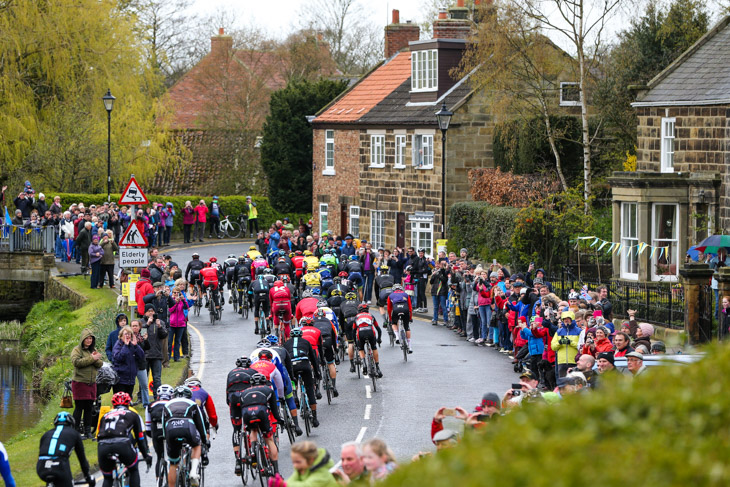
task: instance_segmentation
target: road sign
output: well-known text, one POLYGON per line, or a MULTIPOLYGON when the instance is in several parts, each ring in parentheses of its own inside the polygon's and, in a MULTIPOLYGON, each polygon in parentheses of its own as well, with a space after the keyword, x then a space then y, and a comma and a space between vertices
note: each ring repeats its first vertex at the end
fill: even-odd
POLYGON ((123 268, 146 267, 148 263, 148 252, 146 248, 135 248, 119 247, 119 267, 123 268))
POLYGON ((130 274, 128 277, 128 286, 129 292, 128 301, 129 305, 133 308, 137 306, 136 299, 135 300, 136 295, 135 290, 136 292, 136 283, 138 282, 140 275, 138 274, 130 274))
POLYGON ((144 228, 141 223, 134 221, 127 228, 119 243, 119 247, 147 247, 149 244, 144 232, 144 228))
POLYGON ((133 176, 132 176, 129 181, 119 200, 119 205, 141 205, 149 203, 145 195, 142 191, 138 184, 133 176))

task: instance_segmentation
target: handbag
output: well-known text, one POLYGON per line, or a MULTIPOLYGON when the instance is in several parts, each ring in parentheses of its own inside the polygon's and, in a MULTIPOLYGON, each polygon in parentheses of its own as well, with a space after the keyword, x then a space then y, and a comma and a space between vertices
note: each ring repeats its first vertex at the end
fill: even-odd
POLYGON ((60 407, 68 409, 69 408, 73 408, 73 404, 71 383, 68 379, 64 383, 64 390, 63 395, 60 402, 60 407))

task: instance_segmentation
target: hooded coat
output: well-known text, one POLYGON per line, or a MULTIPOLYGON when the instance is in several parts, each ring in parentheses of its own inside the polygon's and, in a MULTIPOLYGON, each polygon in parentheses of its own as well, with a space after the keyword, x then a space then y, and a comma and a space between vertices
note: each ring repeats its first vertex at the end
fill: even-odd
POLYGON ((134 345, 130 342, 127 346, 120 338, 113 347, 113 367, 119 377, 119 383, 125 385, 134 385, 137 377, 137 360, 144 359, 145 355, 143 349, 138 345, 134 345))
MULTIPOLYGON (((120 329, 119 322, 121 318, 127 318, 126 314, 120 312, 115 319, 116 329, 109 333, 106 344, 105 350, 107 357, 110 362, 113 360, 113 349, 118 339, 120 329)), ((128 325, 130 320, 127 320, 128 325)))
POLYGON ((92 358, 92 353, 95 349, 95 337, 90 329, 84 329, 81 334, 80 343, 71 351, 71 360, 74 367, 74 372, 72 377, 72 381, 78 382, 91 385, 96 383, 97 370, 103 365, 103 360, 92 358), (93 338, 92 345, 88 348, 83 348, 83 341, 90 336, 93 338))
POLYGON ((318 454, 314 462, 307 472, 300 474, 296 471, 287 479, 286 483, 287 487, 334 487, 339 485, 333 476, 328 470, 334 466, 334 463, 327 452, 324 448, 318 448, 318 454))
POLYGON ((551 343, 551 348, 556 354, 558 364, 574 364, 578 353, 578 343, 581 330, 573 319, 569 327, 561 325, 553 337, 551 343), (570 339, 570 344, 564 345, 560 344, 559 342, 563 337, 570 339))

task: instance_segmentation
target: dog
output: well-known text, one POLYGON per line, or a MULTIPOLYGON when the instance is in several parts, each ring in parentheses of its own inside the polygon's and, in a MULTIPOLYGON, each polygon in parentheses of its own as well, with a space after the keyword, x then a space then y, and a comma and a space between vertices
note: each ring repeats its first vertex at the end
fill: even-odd
POLYGON ((124 309, 128 307, 128 299, 127 297, 120 294, 116 299, 117 309, 124 309))

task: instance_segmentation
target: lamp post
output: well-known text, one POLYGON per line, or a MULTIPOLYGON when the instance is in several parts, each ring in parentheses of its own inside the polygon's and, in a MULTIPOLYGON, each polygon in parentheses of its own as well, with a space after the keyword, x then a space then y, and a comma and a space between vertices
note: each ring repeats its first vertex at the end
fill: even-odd
POLYGON ((108 89, 106 94, 102 98, 104 105, 108 115, 108 140, 107 167, 108 171, 107 183, 108 203, 110 203, 111 181, 111 158, 110 145, 111 123, 111 114, 115 98, 108 89))
POLYGON ((445 204, 446 182, 446 133, 449 127, 453 113, 447 109, 445 102, 444 102, 440 110, 435 113, 438 123, 439 128, 442 134, 442 181, 441 204, 441 221, 442 225, 441 240, 445 239, 445 234, 446 208, 445 204))

